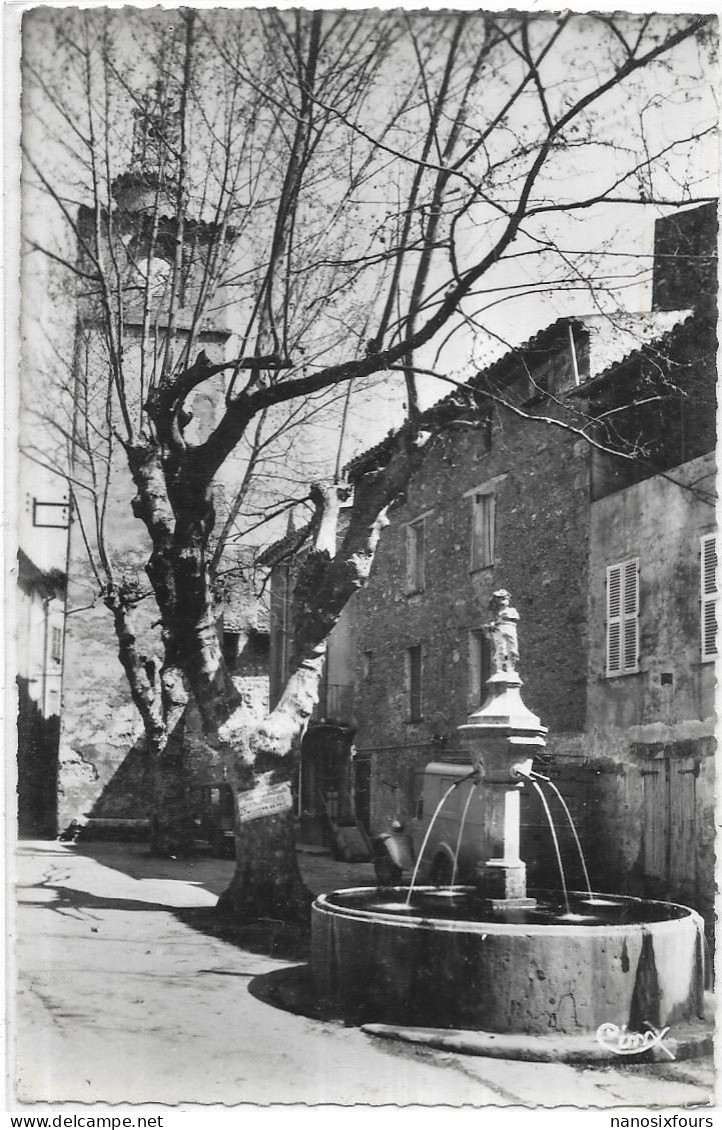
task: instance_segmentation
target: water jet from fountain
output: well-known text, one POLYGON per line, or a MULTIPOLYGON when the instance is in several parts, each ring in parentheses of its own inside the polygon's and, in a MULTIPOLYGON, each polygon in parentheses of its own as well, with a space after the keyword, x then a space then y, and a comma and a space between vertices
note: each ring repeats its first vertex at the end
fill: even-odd
POLYGON ((452 784, 446 791, 439 801, 433 814, 426 833, 423 840, 413 872, 409 887, 407 898, 407 906, 409 906, 416 883, 417 877, 433 827, 448 798, 461 784, 475 776, 475 772, 473 771, 452 784))
POLYGON ((592 892, 590 880, 585 858, 575 824, 568 806, 561 792, 554 782, 548 777, 537 772, 533 772, 529 775, 538 780, 542 780, 550 786, 556 795, 564 811, 571 829, 579 857, 588 893, 589 900, 592 901, 592 892))

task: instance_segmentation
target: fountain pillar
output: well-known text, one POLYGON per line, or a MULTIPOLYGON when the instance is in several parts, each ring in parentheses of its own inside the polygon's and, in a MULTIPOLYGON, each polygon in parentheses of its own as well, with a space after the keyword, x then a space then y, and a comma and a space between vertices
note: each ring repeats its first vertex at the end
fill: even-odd
POLYGON ((487 699, 458 729, 461 742, 468 751, 484 791, 483 844, 482 856, 484 860, 477 868, 477 884, 481 894, 501 909, 520 908, 534 904, 534 900, 527 898, 526 867, 520 856, 520 791, 531 767, 534 755, 545 746, 546 729, 522 701, 520 693, 522 682, 517 672, 518 654, 517 631, 518 613, 511 607, 509 593, 500 589, 491 597, 490 608, 493 618, 484 628, 491 650, 491 675, 487 682, 487 699))

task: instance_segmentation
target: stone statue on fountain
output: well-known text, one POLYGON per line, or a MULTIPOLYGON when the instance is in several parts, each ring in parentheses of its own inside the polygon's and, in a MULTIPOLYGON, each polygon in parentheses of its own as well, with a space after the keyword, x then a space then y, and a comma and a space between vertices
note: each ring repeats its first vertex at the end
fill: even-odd
POLYGON ((502 589, 494 592, 489 603, 489 610, 494 618, 483 627, 490 644, 490 663, 492 676, 501 674, 517 676, 519 656, 517 629, 519 615, 516 609, 511 606, 511 597, 507 590, 502 589))

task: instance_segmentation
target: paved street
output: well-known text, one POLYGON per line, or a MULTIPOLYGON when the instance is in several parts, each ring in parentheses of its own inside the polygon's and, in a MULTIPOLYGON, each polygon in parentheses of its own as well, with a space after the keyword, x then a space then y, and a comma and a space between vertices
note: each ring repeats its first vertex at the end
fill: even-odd
MULTIPOLYGON (((17 1098, 19 1102, 297 1103, 573 1106, 693 1106, 712 1102, 713 1067, 710 1061, 588 1067, 495 1060, 416 1048, 412 1045, 374 1039, 358 1029, 287 1012, 268 999, 271 977, 304 961, 306 937, 285 935, 276 922, 262 923, 229 939, 214 934, 212 907, 231 874, 232 862, 204 858, 191 861, 153 861, 144 845, 21 843, 18 852, 16 1043, 17 1098)), ((307 854, 300 857, 307 882, 316 892, 371 881, 371 865, 345 865, 307 854)))

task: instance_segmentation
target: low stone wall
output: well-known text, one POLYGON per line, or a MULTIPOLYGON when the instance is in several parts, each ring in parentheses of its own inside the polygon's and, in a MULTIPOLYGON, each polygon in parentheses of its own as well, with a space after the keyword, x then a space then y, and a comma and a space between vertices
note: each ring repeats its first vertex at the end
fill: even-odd
POLYGON ((713 936, 715 879, 714 843, 715 839, 714 809, 715 743, 711 737, 661 746, 657 744, 631 746, 626 760, 598 759, 591 763, 596 777, 592 835, 597 845, 598 872, 612 890, 643 897, 672 900, 692 907, 704 916, 709 941, 713 936))
POLYGON ((150 838, 150 821, 146 819, 132 819, 90 818, 76 830, 70 829, 68 837, 78 842, 101 841, 126 842, 147 842, 150 838))

